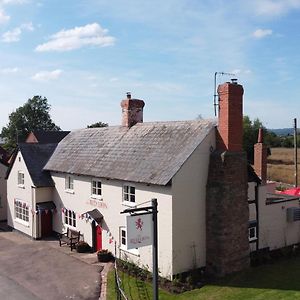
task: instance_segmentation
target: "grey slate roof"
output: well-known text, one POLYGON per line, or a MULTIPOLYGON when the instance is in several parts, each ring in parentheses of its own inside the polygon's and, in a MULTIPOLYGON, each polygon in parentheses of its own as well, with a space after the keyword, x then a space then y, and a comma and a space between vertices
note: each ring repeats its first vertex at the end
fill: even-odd
POLYGON ((30 175, 33 182, 36 187, 50 187, 55 185, 48 171, 44 171, 43 168, 56 148, 57 144, 29 144, 25 143, 23 144, 19 144, 19 150, 20 150, 30 175))
POLYGON ((103 178, 117 179, 134 182, 139 182, 162 185, 166 185, 196 148, 216 125, 214 121, 206 120, 198 121, 186 121, 139 123, 129 129, 125 127, 118 126, 99 128, 82 129, 77 131, 72 132, 61 141, 45 167, 46 170, 61 172, 72 174, 93 176, 103 178))
POLYGON ((61 141, 66 135, 70 133, 70 131, 48 131, 40 130, 36 130, 32 132, 38 141, 38 143, 42 144, 57 143, 61 141))

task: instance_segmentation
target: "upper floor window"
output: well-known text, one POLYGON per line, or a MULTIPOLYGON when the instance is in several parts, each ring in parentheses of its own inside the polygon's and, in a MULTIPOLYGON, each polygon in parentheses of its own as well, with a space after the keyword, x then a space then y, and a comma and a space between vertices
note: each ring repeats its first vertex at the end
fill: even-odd
POLYGON ((68 175, 67 177, 66 175, 65 184, 65 189, 68 190, 74 190, 74 181, 73 177, 68 175))
POLYGON ((76 213, 74 211, 70 210, 67 209, 65 212, 65 224, 72 226, 72 227, 76 227, 76 213))
POLYGON ((29 209, 28 205, 24 202, 23 202, 16 200, 14 205, 15 211, 15 218, 21 220, 21 221, 25 221, 27 224, 29 221, 29 209))
POLYGON ((101 181, 97 180, 94 180, 93 178, 92 183, 92 192, 91 190, 92 196, 96 197, 100 197, 102 194, 102 188, 101 181))
POLYGON ((18 185, 20 186, 24 186, 24 173, 22 171, 18 171, 18 185))
POLYGON ((125 201, 135 203, 135 187, 127 185, 124 185, 123 188, 123 201, 125 201))

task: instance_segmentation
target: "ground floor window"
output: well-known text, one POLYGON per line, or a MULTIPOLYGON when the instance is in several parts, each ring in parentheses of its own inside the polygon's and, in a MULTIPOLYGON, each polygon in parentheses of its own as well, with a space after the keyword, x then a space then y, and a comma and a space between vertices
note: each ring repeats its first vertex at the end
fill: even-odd
POLYGON ((126 230, 125 228, 121 228, 121 247, 127 249, 126 240, 126 230))
POLYGON ((139 251, 138 248, 132 249, 127 249, 127 232, 125 227, 121 227, 120 230, 120 247, 121 249, 131 253, 135 255, 139 255, 139 251))
POLYGON ((65 224, 75 227, 76 227, 76 213, 74 211, 66 209, 65 212, 65 224))
POLYGON ((14 205, 15 211, 15 217, 16 219, 24 221, 28 223, 29 221, 29 206, 24 202, 17 200, 16 200, 14 205))
POLYGON ((257 239, 257 230, 256 226, 254 227, 249 227, 248 230, 248 235, 249 241, 252 241, 257 239))

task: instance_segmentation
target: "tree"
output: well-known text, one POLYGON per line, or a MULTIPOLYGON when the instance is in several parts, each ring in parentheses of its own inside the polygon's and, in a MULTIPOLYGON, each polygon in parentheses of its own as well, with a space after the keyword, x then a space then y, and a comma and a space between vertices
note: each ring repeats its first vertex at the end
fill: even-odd
POLYGON ((47 98, 40 96, 35 96, 29 100, 22 106, 18 108, 13 112, 9 116, 9 122, 7 126, 2 128, 1 137, 5 139, 7 143, 3 146, 8 150, 12 150, 18 142, 23 142, 31 131, 37 130, 41 130, 56 131, 61 130, 52 120, 49 113, 50 109, 50 105, 48 103, 47 98))
POLYGON ((258 134, 259 128, 263 128, 264 130, 264 136, 266 136, 267 132, 266 128, 264 127, 263 126, 262 122, 257 118, 252 121, 250 120, 249 116, 245 115, 243 118, 243 150, 246 151, 248 160, 253 163, 254 157, 254 144, 257 143, 258 134))
POLYGON ((87 126, 87 128, 94 128, 103 127, 107 127, 108 125, 108 123, 104 123, 100 121, 98 122, 97 122, 87 126))

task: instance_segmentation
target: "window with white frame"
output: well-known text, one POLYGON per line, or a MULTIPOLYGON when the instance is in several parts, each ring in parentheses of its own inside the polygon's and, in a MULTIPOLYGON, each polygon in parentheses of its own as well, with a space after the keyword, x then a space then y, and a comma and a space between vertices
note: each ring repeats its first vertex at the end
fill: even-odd
POLYGON ((69 225, 73 227, 76 227, 76 213, 74 211, 66 209, 65 212, 65 224, 69 225))
POLYGON ((24 172, 20 171, 18 171, 18 185, 20 186, 24 186, 24 172))
POLYGON ((251 227, 249 227, 248 230, 248 235, 249 241, 253 241, 257 239, 257 227, 255 226, 251 227))
POLYGON ((15 217, 16 219, 24 221, 28 223, 29 221, 29 209, 28 205, 24 202, 16 200, 14 205, 15 211, 15 217))
POLYGON ((65 189, 68 190, 72 190, 73 192, 74 188, 74 179, 73 177, 68 175, 67 177, 66 175, 65 182, 65 189))
POLYGON ((91 192, 93 197, 98 197, 99 199, 102 194, 102 186, 101 181, 94 179, 92 181, 91 188, 91 192))
POLYGON ((126 238, 126 230, 125 228, 121 228, 121 248, 127 249, 126 238))
POLYGON ((127 240, 127 234, 126 227, 121 227, 120 230, 120 247, 121 249, 131 253, 135 255, 139 255, 139 251, 138 248, 128 250, 127 247, 127 243, 126 238, 127 240))
POLYGON ((135 187, 128 185, 124 185, 123 188, 123 201, 128 202, 135 203, 135 187))

